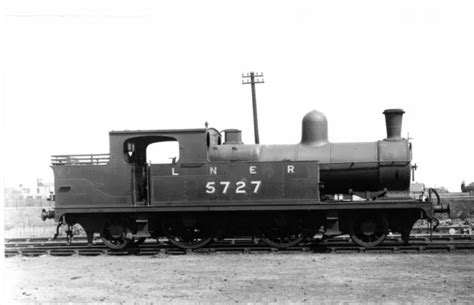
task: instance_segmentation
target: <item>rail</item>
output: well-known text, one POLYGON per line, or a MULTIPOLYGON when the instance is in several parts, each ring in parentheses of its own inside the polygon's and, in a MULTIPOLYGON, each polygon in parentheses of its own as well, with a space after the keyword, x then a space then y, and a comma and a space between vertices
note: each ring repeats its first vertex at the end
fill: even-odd
POLYGON ((69 165, 73 166, 90 165, 104 165, 108 163, 110 159, 110 154, 78 154, 76 155, 55 155, 51 156, 51 161, 52 165, 69 165))
POLYGON ((297 246, 281 249, 273 248, 260 243, 254 239, 226 239, 215 242, 206 247, 192 250, 178 248, 166 241, 150 239, 146 240, 140 245, 135 245, 127 249, 117 250, 108 249, 100 238, 95 237, 93 243, 89 245, 86 238, 76 238, 67 246, 67 239, 60 237, 57 241, 49 238, 24 238, 6 239, 4 257, 11 257, 16 255, 29 256, 39 256, 43 255, 60 256, 80 255, 85 256, 108 255, 148 255, 152 256, 161 255, 175 255, 199 253, 213 254, 228 253, 250 254, 283 253, 376 253, 445 253, 458 252, 463 253, 474 252, 474 236, 436 236, 430 237, 429 235, 411 236, 409 243, 405 244, 401 239, 400 235, 395 235, 388 238, 383 244, 376 247, 365 248, 354 244, 348 236, 309 241, 297 246))

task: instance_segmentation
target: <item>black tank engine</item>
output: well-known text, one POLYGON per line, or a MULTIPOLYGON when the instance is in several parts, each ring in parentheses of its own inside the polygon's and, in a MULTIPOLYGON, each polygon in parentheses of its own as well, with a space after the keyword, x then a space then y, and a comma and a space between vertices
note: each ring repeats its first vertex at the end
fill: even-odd
POLYGON ((110 131, 110 154, 74 155, 52 155, 52 167, 54 172, 56 201, 55 211, 42 211, 42 219, 55 218, 59 226, 79 224, 84 228, 91 243, 94 233, 99 233, 107 246, 116 250, 141 242, 146 238, 167 237, 170 242, 182 248, 199 248, 214 240, 228 237, 247 236, 257 237, 270 246, 282 248, 292 246, 318 235, 329 236, 349 234, 356 243, 365 247, 372 247, 381 243, 389 232, 399 232, 407 242, 412 226, 420 217, 433 221, 435 211, 444 210, 429 200, 411 198, 409 191, 412 154, 410 141, 401 137, 403 109, 384 110, 388 138, 374 142, 346 143, 329 143, 327 120, 323 113, 314 110, 304 116, 302 124, 302 138, 300 143, 288 145, 247 145, 242 143, 240 130, 228 129, 221 132, 213 128, 173 130, 110 131), (166 162, 153 163, 147 155, 147 149, 153 143, 172 143, 176 145, 175 155, 166 162))

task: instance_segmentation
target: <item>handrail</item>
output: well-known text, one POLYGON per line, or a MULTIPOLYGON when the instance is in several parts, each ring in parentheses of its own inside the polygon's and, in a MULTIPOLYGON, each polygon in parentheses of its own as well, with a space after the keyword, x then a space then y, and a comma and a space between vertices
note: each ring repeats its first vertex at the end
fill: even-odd
POLYGON ((52 157, 69 157, 73 156, 75 157, 92 156, 109 156, 108 152, 103 154, 82 154, 66 155, 52 155, 52 157))
POLYGON ((51 161, 52 165, 69 165, 73 166, 90 165, 103 165, 107 164, 110 160, 110 154, 77 154, 75 155, 55 155, 51 156, 51 161))
POLYGON ((432 193, 434 193, 437 199, 437 201, 436 205, 438 206, 442 205, 440 197, 437 191, 433 188, 429 188, 428 191, 430 201, 432 198, 432 193))
POLYGON ((438 193, 435 189, 431 188, 428 191, 429 197, 428 197, 431 202, 432 197, 432 193, 434 193, 437 199, 437 202, 434 206, 433 204, 433 209, 435 213, 450 213, 450 207, 447 203, 445 207, 438 193))

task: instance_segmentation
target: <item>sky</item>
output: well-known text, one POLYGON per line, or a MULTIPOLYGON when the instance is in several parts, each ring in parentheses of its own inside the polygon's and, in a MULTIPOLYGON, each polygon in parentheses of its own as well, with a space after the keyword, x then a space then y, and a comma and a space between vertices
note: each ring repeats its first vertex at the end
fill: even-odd
POLYGON ((27 184, 39 177, 51 182, 50 156, 54 154, 108 153, 108 134, 109 130, 202 128, 206 122, 217 129, 238 128, 242 130, 244 143, 253 143, 253 130, 250 88, 242 85, 242 73, 263 71, 265 83, 256 86, 261 144, 295 144, 301 140, 301 119, 314 108, 326 114, 329 124, 329 141, 334 142, 378 141, 386 136, 383 109, 400 108, 405 110, 402 134, 413 142, 413 162, 419 166, 414 179, 429 186, 445 186, 451 191, 460 191, 461 181, 474 182, 473 143, 474 55, 474 1, 128 1, 6 1, 2 2, 0 27, 1 43, 0 52, 1 92, 2 181, 4 185, 27 184))

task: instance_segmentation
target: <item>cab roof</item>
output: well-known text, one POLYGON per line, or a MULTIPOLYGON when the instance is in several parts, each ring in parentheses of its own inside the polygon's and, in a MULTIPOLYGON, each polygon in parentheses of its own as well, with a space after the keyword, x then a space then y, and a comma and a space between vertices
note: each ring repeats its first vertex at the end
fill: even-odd
POLYGON ((207 128, 198 128, 196 129, 172 129, 150 130, 128 130, 114 131, 114 130, 109 132, 109 135, 140 135, 163 134, 173 134, 194 133, 201 133, 206 132, 207 128))

